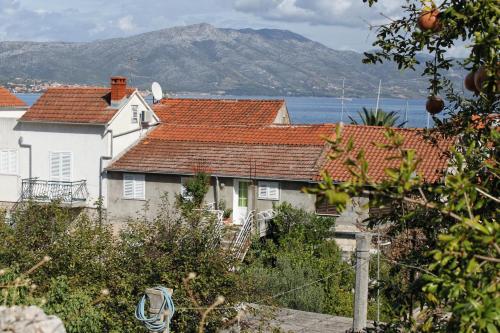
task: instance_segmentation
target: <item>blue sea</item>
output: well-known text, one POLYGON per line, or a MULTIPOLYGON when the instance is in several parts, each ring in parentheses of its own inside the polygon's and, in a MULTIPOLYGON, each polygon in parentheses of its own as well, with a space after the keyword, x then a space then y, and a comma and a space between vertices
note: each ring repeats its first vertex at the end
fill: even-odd
MULTIPOLYGON (((351 123, 350 117, 359 121, 358 113, 363 107, 375 109, 377 103, 376 98, 360 98, 344 99, 344 112, 342 112, 342 106, 341 99, 330 97, 285 97, 290 116, 293 123, 298 124, 335 123, 342 121, 346 123, 351 123)), ((400 122, 407 121, 406 127, 432 127, 434 123, 425 110, 425 105, 426 101, 423 99, 404 99, 380 98, 379 103, 379 107, 385 111, 396 111, 399 115, 400 122)), ((284 97, 262 97, 206 95, 179 95, 175 97, 225 98, 258 98, 267 99, 284 97)), ((29 105, 31 105, 39 98, 40 94, 19 94, 17 95, 29 105)))

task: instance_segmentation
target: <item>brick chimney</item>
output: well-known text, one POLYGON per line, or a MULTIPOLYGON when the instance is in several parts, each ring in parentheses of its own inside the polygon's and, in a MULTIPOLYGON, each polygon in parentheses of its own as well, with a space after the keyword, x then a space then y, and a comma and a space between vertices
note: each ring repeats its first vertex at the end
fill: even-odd
POLYGON ((114 76, 115 77, 111 77, 111 103, 120 101, 121 100, 126 96, 127 86, 127 79, 126 77, 114 76))

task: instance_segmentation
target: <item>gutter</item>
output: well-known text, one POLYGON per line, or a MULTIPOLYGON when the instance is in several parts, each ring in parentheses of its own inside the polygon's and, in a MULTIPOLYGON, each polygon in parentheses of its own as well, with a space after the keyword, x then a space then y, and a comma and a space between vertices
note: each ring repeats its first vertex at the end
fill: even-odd
POLYGON ((32 146, 33 145, 24 143, 24 141, 22 136, 20 136, 18 140, 18 143, 21 148, 28 148, 29 150, 29 179, 33 178, 32 177, 32 146))
POLYGON ((99 170, 99 200, 102 201, 102 197, 103 171, 103 165, 105 160, 111 160, 113 157, 113 138, 114 138, 113 134, 113 130, 109 129, 107 130, 106 130, 103 136, 106 136, 109 132, 110 136, 110 148, 109 150, 110 154, 106 156, 102 156, 100 157, 99 170))

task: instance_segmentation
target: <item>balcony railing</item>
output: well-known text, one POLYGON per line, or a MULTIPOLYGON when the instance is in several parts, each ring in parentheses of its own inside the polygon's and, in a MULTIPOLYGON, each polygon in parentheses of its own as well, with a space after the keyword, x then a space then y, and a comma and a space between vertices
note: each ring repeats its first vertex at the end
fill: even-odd
POLYGON ((75 181, 76 182, 62 181, 55 181, 41 180, 37 178, 22 179, 22 189, 21 200, 32 200, 40 202, 47 202, 55 200, 59 200, 63 203, 83 203, 87 200, 88 192, 85 180, 75 181))

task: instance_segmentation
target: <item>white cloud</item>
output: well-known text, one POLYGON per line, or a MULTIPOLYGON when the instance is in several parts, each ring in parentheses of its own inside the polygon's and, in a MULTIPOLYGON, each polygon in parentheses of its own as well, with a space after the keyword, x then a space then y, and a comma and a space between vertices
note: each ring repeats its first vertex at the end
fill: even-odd
POLYGON ((131 32, 135 30, 137 28, 133 21, 133 16, 129 15, 126 16, 119 19, 117 24, 118 28, 124 32, 131 32))
POLYGON ((334 25, 352 27, 359 27, 363 25, 365 20, 375 24, 385 19, 380 15, 382 11, 385 15, 395 17, 401 12, 401 2, 397 0, 387 0, 383 1, 371 8, 360 0, 251 0, 235 0, 234 4, 234 8, 239 11, 253 14, 264 19, 291 22, 304 22, 313 25, 334 25))

